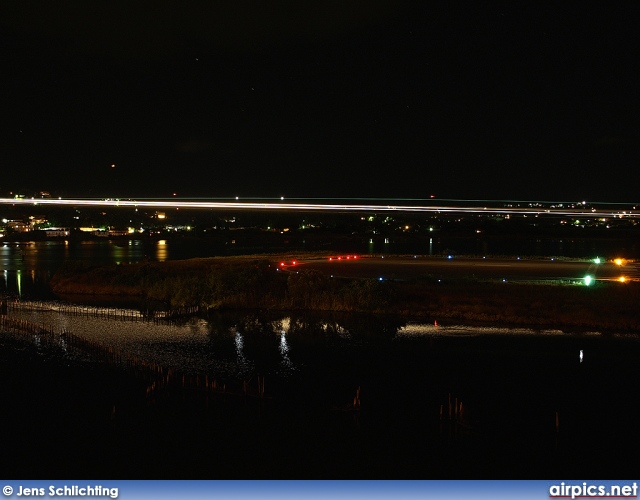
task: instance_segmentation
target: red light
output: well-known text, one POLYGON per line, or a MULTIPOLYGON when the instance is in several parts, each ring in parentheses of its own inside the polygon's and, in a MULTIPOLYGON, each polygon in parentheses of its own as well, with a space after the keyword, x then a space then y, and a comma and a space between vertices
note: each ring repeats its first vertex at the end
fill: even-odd
POLYGON ((282 261, 280 264, 281 267, 284 267, 285 265, 284 261, 283 263, 282 261))
POLYGON ((355 255, 352 257, 355 259, 357 259, 357 256, 355 255))
POLYGON ((350 256, 347 256, 347 259, 350 259, 350 256))
POLYGON ((331 257, 329 257, 329 260, 331 261, 334 259, 331 257))
POLYGON ((342 258, 343 257, 338 257, 338 260, 341 260, 342 258))
POLYGON ((292 265, 296 265, 296 261, 292 261, 292 265))

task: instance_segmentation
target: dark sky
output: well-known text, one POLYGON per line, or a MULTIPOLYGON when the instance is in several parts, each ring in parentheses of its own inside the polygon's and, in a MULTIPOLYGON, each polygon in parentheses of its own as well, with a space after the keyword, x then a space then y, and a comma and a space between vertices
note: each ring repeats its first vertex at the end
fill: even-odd
POLYGON ((635 201, 640 198, 639 7, 638 2, 579 2, 333 1, 65 1, 30 2, 6 0, 0 3, 1 111, 0 190, 47 190, 67 196, 166 197, 177 191, 178 196, 245 197, 385 197, 440 198, 635 201))

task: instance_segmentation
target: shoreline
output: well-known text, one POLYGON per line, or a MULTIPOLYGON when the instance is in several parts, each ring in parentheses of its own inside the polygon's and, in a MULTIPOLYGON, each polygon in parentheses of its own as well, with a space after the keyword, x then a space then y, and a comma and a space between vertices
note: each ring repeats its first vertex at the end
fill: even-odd
MULTIPOLYGON (((365 313, 417 319, 520 326, 561 328, 571 330, 594 330, 634 333, 640 331, 640 316, 637 312, 637 305, 640 301, 640 283, 600 282, 587 287, 582 285, 479 280, 463 275, 442 282, 431 275, 416 276, 412 279, 379 281, 367 278, 335 278, 322 271, 301 268, 294 273, 290 268, 280 270, 280 254, 278 259, 262 255, 223 257, 110 266, 87 266, 75 262, 58 271, 51 279, 51 288, 57 296, 72 296, 76 299, 113 296, 139 302, 140 306, 149 310, 176 310, 196 306, 201 312, 249 309, 264 310, 365 313)), ((316 254, 317 259, 327 258, 316 254)))

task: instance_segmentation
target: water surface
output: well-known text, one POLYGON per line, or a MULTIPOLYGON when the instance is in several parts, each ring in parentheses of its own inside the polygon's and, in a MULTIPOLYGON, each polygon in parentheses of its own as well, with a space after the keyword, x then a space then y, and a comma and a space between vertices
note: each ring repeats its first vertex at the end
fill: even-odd
MULTIPOLYGON (((18 314, 32 321, 53 324, 140 358, 227 385, 230 390, 240 391, 244 381, 253 387, 261 376, 272 408, 256 422, 274 439, 277 425, 277 461, 308 477, 324 476, 312 467, 322 467, 328 477, 369 477, 377 473, 384 477, 527 477, 618 472, 626 476, 633 468, 623 457, 623 451, 640 443, 636 422, 640 407, 635 396, 640 343, 635 336, 549 330, 472 327, 450 324, 413 323, 362 316, 257 313, 243 314, 217 314, 172 325, 69 316, 53 312, 35 311, 18 314), (294 464, 296 454, 306 449, 311 455, 309 469, 294 464), (348 454, 326 462, 326 446, 348 454), (353 413, 353 400, 358 393, 362 406, 353 413), (464 419, 457 424, 455 408, 463 408, 464 419), (607 455, 606 464, 594 458, 607 455), (357 447, 345 452, 346 445, 357 447)), ((242 427, 232 427, 234 433, 242 433, 242 427)), ((288 477, 285 470, 277 477, 288 477)))

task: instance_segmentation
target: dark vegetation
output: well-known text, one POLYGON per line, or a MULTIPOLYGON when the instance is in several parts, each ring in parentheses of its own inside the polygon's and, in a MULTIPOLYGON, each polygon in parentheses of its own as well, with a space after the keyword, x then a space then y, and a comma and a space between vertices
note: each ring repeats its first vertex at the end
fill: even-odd
POLYGON ((633 331, 640 328, 640 316, 637 311, 640 289, 637 283, 598 283, 592 286, 485 282, 469 279, 444 282, 423 275, 408 281, 379 281, 375 279, 338 279, 314 270, 301 270, 297 272, 278 271, 276 260, 259 257, 224 257, 100 267, 91 267, 79 262, 66 263, 52 278, 51 287, 56 294, 128 295, 139 299, 142 307, 149 310, 168 310, 196 306, 203 310, 253 309, 364 312, 402 316, 406 318, 445 319, 560 328, 596 328, 602 330, 633 331))

